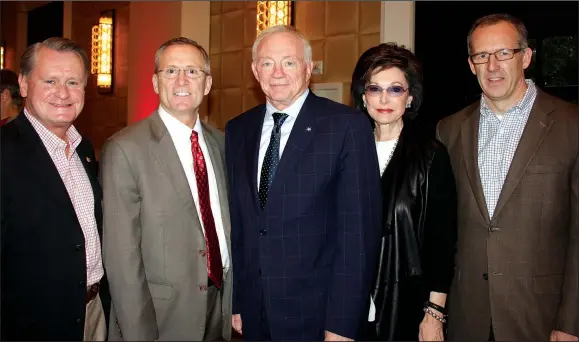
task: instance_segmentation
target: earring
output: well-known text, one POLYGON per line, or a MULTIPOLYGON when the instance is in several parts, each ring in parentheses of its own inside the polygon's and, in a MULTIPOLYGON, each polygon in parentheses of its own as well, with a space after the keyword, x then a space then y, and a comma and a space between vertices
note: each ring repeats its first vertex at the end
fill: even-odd
POLYGON ((408 108, 412 107, 411 106, 411 103, 407 103, 405 107, 408 108))
POLYGON ((366 108, 367 106, 366 102, 363 102, 363 107, 366 108))

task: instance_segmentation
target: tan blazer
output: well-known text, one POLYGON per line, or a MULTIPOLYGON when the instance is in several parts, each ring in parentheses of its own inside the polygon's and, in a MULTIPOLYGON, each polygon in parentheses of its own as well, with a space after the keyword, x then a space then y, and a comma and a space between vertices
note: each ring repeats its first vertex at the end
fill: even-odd
POLYGON ((458 201, 458 240, 455 276, 449 297, 449 338, 466 341, 488 340, 491 317, 496 340, 548 340, 550 332, 555 329, 575 335, 579 334, 578 262, 579 254, 578 195, 578 130, 577 107, 538 90, 537 96, 502 189, 493 217, 489 217, 480 180, 477 153, 479 110, 478 102, 441 121, 437 128, 437 136, 448 148, 457 183, 458 201))
MULTIPOLYGON (((157 112, 147 118, 118 132, 105 143, 102 154, 101 173, 104 194, 103 198, 104 222, 103 257, 110 284, 112 301, 110 339, 151 341, 156 340, 202 340, 204 336, 207 306, 207 273, 205 252, 206 245, 201 225, 184 171, 169 133, 157 112)), ((217 182, 227 244, 230 252, 230 225, 224 155, 224 137, 220 131, 202 124, 204 134, 217 182)), ((231 333, 231 303, 232 285, 230 268, 224 275, 222 309, 224 322, 223 337, 229 340, 231 333)))

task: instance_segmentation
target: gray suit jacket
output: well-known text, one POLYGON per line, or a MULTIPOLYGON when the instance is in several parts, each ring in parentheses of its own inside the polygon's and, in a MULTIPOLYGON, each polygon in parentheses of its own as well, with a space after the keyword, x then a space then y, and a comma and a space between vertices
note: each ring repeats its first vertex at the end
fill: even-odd
MULTIPOLYGON (((204 235, 187 179, 170 135, 158 113, 154 113, 147 118, 118 132, 106 142, 103 148, 101 164, 101 179, 103 187, 104 230, 103 245, 103 257, 110 284, 112 298, 110 340, 202 340, 205 332, 207 297, 207 273, 205 252, 206 246, 204 235)), ((217 182, 227 245, 230 252, 230 225, 224 155, 224 138, 221 132, 202 123, 203 131, 217 182)), ((232 273, 231 268, 224 274, 222 307, 223 323, 223 337, 229 340, 231 333, 231 315, 232 273)))
POLYGON ((464 341, 488 340, 491 316, 495 340, 548 340, 551 330, 559 330, 575 335, 579 333, 579 286, 578 164, 578 131, 577 108, 538 89, 538 93, 503 186, 493 217, 489 217, 480 180, 477 155, 479 112, 478 102, 441 121, 438 126, 438 137, 448 148, 457 184, 458 202, 458 239, 455 276, 449 296, 449 338, 464 341))

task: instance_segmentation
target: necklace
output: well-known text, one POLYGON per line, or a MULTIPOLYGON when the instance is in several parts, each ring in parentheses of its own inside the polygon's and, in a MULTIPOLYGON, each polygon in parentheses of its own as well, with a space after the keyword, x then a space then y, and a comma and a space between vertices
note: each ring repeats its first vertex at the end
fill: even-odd
POLYGON ((390 161, 396 148, 397 144, 399 140, 399 136, 398 136, 395 141, 391 151, 388 157, 388 158, 384 164, 385 165, 380 165, 380 175, 382 176, 390 161))

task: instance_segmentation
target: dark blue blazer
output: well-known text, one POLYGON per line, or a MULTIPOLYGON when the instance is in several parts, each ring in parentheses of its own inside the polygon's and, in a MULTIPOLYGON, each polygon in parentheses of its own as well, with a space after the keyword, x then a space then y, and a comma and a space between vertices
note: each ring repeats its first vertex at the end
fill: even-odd
POLYGON ((355 339, 361 323, 367 319, 371 279, 374 274, 380 239, 381 213, 380 179, 375 146, 371 125, 365 115, 351 108, 310 93, 297 118, 284 150, 264 210, 260 209, 257 192, 258 156, 265 105, 260 105, 231 120, 226 127, 226 153, 230 191, 230 204, 232 231, 232 263, 234 282, 233 314, 241 313, 244 339, 255 340, 260 337, 261 308, 265 308, 272 340, 323 340, 325 330, 355 339))
MULTIPOLYGON (((25 340, 34 341, 62 340, 81 341, 84 333, 86 285, 85 239, 72 203, 59 173, 41 139, 22 112, 17 118, 8 123, 0 129, 1 196, 0 207, 1 236, 0 279, 1 286, 0 305, 1 340, 25 340)), ((102 192, 98 181, 93 146, 84 137, 76 150, 91 182, 94 198, 94 209, 99 235, 102 239, 102 192)), ((106 276, 101 279, 100 295, 107 322, 109 318, 110 298, 106 276)))

